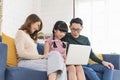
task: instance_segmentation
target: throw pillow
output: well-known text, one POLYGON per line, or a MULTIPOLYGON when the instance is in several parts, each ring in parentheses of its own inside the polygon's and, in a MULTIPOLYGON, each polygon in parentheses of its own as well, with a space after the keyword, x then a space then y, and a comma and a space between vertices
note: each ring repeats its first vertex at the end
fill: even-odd
MULTIPOLYGON (((99 59, 103 60, 103 58, 102 54, 95 54, 99 59)), ((91 59, 89 59, 89 63, 93 64, 97 64, 97 62, 96 62, 91 59)))
POLYGON ((2 34, 2 42, 7 44, 8 48, 7 61, 7 66, 17 66, 18 59, 17 58, 16 50, 14 42, 14 39, 11 37, 3 33, 2 34))

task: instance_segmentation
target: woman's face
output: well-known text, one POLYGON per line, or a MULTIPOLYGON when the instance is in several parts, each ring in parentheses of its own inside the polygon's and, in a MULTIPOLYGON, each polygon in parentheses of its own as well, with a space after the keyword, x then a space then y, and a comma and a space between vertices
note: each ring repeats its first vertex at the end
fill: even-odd
POLYGON ((67 33, 59 30, 54 30, 55 34, 55 39, 62 39, 65 35, 67 33))
POLYGON ((40 27, 41 22, 36 22, 32 24, 31 25, 31 33, 33 33, 41 28, 40 27))

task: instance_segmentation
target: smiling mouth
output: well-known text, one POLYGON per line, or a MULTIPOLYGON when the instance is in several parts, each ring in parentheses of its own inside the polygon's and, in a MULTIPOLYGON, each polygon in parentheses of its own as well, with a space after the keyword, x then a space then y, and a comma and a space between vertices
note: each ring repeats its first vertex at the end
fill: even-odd
POLYGON ((76 36, 78 35, 73 35, 76 36))
POLYGON ((79 36, 77 35, 73 35, 75 38, 79 36))

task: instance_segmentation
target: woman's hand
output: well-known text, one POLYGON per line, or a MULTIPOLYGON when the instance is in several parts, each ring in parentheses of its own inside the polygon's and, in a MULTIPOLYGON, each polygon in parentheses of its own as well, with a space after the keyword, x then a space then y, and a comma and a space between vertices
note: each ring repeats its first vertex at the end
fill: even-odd
POLYGON ((39 55, 40 60, 41 59, 44 59, 47 55, 39 55))
POLYGON ((114 65, 111 63, 104 61, 102 61, 102 64, 108 68, 109 69, 115 70, 114 69, 114 65))

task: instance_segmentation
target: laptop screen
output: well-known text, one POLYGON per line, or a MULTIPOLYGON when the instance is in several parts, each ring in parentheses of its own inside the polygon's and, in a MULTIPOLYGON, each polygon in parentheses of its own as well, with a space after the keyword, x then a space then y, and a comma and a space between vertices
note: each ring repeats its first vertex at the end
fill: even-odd
POLYGON ((89 62, 88 61, 90 55, 91 47, 89 46, 83 45, 69 44, 68 51, 67 50, 67 55, 66 64, 68 65, 72 64, 77 65, 85 65, 89 62))

